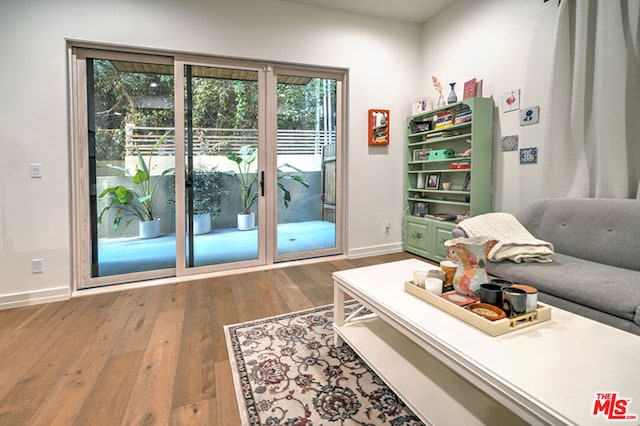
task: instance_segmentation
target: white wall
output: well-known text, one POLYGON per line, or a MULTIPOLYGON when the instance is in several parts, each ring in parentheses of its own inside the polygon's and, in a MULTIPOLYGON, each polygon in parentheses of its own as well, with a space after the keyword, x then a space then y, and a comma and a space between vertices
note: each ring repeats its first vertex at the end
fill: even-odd
POLYGON ((400 249, 403 197, 404 120, 421 79, 421 26, 330 11, 277 0, 30 0, 19 2, 3 2, 0 6, 0 55, 2 62, 0 117, 0 274, 0 307, 68 297, 71 284, 70 186, 68 73, 65 38, 207 54, 349 68, 348 145, 348 253, 355 255, 400 249), (367 111, 370 107, 390 109, 391 143, 390 147, 369 149, 366 143, 367 111), (29 163, 42 163, 44 176, 40 179, 29 178, 29 163), (35 258, 45 258, 45 273, 31 274, 31 260, 35 258), (390 232, 385 235, 383 225, 386 218, 392 223, 390 232))
POLYGON ((426 23, 423 28, 423 92, 418 96, 430 96, 437 101, 437 95, 430 78, 436 75, 443 85, 446 97, 449 92, 448 82, 456 82, 456 93, 461 100, 464 82, 472 78, 484 79, 483 97, 493 96, 496 107, 494 118, 494 188, 493 209, 499 211, 516 212, 532 200, 541 198, 542 160, 544 153, 544 130, 549 94, 551 62, 558 6, 556 1, 547 2, 526 0, 460 0, 426 23), (518 111, 503 113, 500 107, 503 92, 516 88, 520 90, 520 107, 540 106, 540 124, 520 127, 518 111), (537 165, 519 165, 519 151, 501 152, 501 136, 519 134, 519 147, 538 147, 539 156, 537 165))

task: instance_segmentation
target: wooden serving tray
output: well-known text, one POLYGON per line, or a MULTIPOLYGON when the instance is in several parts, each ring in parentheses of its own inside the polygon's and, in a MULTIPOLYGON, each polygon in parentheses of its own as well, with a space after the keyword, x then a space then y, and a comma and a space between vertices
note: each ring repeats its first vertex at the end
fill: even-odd
POLYGON ((496 336, 500 335, 546 321, 551 319, 551 308, 547 305, 539 303, 537 309, 531 312, 515 317, 491 321, 443 298, 418 287, 409 281, 405 281, 404 286, 405 291, 448 313, 469 324, 492 336, 496 336))

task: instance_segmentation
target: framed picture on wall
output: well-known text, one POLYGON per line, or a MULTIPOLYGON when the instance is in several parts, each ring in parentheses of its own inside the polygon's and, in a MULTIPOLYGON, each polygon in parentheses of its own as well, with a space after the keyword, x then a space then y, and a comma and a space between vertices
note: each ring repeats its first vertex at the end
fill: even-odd
POLYGON ((370 109, 368 112, 369 119, 368 120, 368 145, 377 146, 389 144, 389 110, 384 110, 370 109))
POLYGON ((438 189, 439 185, 440 177, 440 173, 429 173, 427 177, 426 188, 431 189, 438 189))

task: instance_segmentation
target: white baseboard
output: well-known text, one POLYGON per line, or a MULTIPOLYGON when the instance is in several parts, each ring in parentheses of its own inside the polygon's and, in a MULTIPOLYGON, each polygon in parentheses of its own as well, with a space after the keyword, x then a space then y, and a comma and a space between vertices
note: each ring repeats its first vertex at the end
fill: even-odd
POLYGON ((389 254, 401 252, 403 251, 403 243, 401 242, 396 243, 374 246, 352 249, 348 250, 348 257, 352 259, 380 255, 389 254))
POLYGON ((0 295, 0 309, 6 309, 45 303, 57 301, 68 300, 71 294, 69 287, 58 287, 48 289, 29 292, 17 293, 5 295, 0 295))

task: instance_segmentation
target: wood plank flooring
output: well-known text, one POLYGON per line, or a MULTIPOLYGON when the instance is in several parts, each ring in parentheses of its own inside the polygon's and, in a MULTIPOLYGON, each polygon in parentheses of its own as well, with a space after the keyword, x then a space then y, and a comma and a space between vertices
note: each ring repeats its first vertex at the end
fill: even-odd
POLYGON ((240 422, 222 325, 237 323, 332 303, 333 295, 331 272, 414 257, 408 252, 360 259, 330 261, 170 285, 158 286, 76 298, 67 301, 0 311, 0 425, 236 425, 240 422))

